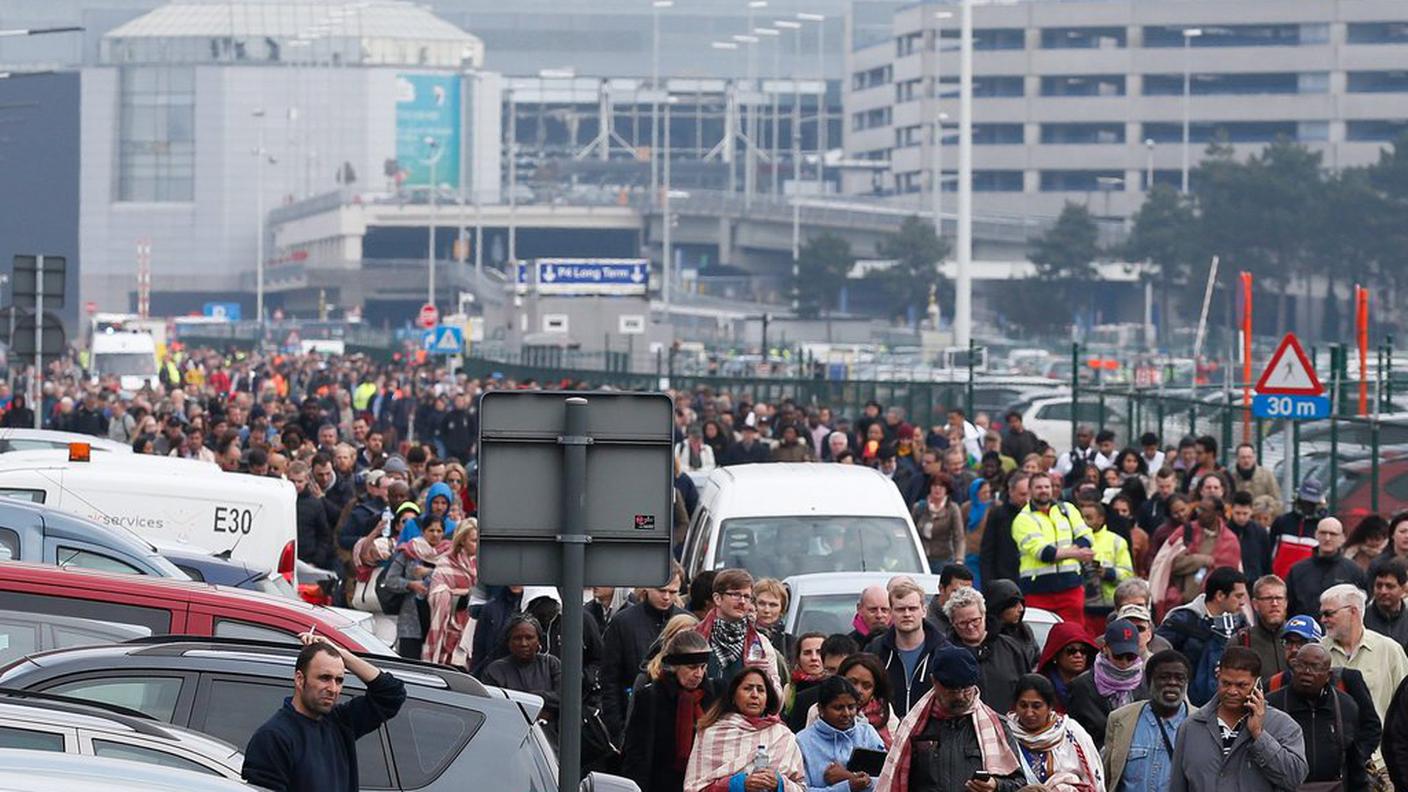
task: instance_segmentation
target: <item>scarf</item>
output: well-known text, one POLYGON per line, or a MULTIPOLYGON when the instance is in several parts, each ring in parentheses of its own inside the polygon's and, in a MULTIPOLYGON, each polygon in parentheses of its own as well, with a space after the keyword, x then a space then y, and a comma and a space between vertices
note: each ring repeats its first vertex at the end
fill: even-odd
POLYGON ((731 622, 715 618, 708 638, 712 649, 721 667, 726 668, 743 657, 745 645, 751 627, 746 618, 731 622))
POLYGON ((703 714, 701 703, 704 696, 704 689, 689 690, 679 689, 676 701, 676 709, 674 727, 674 745, 675 751, 673 767, 678 772, 684 773, 693 748, 695 725, 703 714))
POLYGON ((816 675, 808 674, 798 668, 792 670, 790 679, 794 687, 809 686, 819 682, 824 679, 824 675, 816 675))
POLYGON ((707 792, 716 782, 728 779, 740 772, 747 772, 759 745, 764 745, 772 765, 778 772, 783 792, 804 792, 805 782, 802 754, 792 733, 776 716, 750 718, 738 713, 730 713, 723 716, 715 723, 699 732, 688 761, 683 787, 683 792, 707 792))
POLYGON ((452 553, 445 558, 443 563, 437 564, 431 576, 427 599, 430 611, 430 617, 422 654, 424 661, 466 668, 473 634, 473 626, 468 609, 461 610, 456 607, 459 597, 471 591, 477 584, 477 556, 466 556, 461 553, 452 553))
POLYGON ((890 709, 887 702, 873 696, 871 700, 861 709, 861 713, 880 736, 887 749, 892 746, 892 739, 888 725, 890 714, 890 709))
POLYGON ((687 463, 691 470, 697 470, 703 467, 701 450, 692 444, 687 442, 686 445, 688 453, 687 463))
POLYGON ((1141 657, 1127 669, 1119 669, 1101 652, 1096 657, 1094 665, 1093 680, 1098 693, 1108 699, 1112 710, 1132 702, 1133 691, 1140 685, 1143 674, 1144 661, 1141 657))
POLYGON ((900 748, 889 752, 879 779, 874 788, 874 792, 907 792, 912 758, 911 736, 921 732, 930 717, 948 718, 953 717, 971 717, 976 732, 985 769, 997 776, 1005 776, 1016 772, 1020 766, 1006 739, 1002 718, 976 697, 966 711, 959 713, 946 713, 939 704, 935 691, 931 689, 916 703, 899 726, 893 744, 900 748))
POLYGON ((409 556, 413 559, 429 566, 436 566, 449 555, 452 547, 451 539, 442 539, 440 543, 433 546, 422 536, 417 536, 399 547, 409 556))
POLYGON ((976 530, 991 504, 991 500, 985 502, 978 499, 978 492, 986 481, 982 478, 977 478, 970 484, 968 492, 969 503, 971 504, 966 526, 967 531, 971 533, 976 530))
POLYGON ((1094 782, 1102 776, 1099 769, 1092 765, 1075 732, 1069 728, 1070 721, 1065 716, 1053 715, 1047 725, 1039 732, 1029 732, 1020 725, 1014 712, 1006 717, 1007 727, 1021 749, 1024 767, 1029 782, 1043 785, 1051 790, 1089 792, 1097 788, 1094 782), (1078 766, 1071 767, 1072 757, 1078 766))

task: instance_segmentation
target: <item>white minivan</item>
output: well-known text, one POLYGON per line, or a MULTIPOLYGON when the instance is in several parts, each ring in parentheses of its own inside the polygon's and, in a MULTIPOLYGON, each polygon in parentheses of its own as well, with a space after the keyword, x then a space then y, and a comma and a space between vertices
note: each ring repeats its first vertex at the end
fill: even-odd
POLYGON ((871 468, 851 465, 816 463, 764 463, 716 468, 701 489, 699 505, 691 521, 684 552, 685 571, 691 579, 700 571, 733 567, 746 569, 755 577, 785 578, 807 573, 880 571, 896 574, 928 573, 922 544, 903 499, 893 481, 871 468))
POLYGON ((284 480, 225 472, 213 463, 137 454, 90 453, 81 443, 67 449, 27 451, 0 454, 0 495, 39 503, 104 524, 126 528, 158 546, 188 545, 263 569, 279 572, 292 582, 296 558, 296 493, 292 484, 284 480))

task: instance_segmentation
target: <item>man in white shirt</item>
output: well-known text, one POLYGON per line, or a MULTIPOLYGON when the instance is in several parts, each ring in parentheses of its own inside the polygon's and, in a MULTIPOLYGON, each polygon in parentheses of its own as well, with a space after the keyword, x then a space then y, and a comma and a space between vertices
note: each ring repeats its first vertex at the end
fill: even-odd
MULTIPOLYGON (((1408 653, 1394 640, 1364 627, 1363 618, 1368 596, 1354 584, 1344 583, 1327 588, 1320 596, 1320 618, 1326 634, 1321 642, 1329 652, 1333 666, 1357 669, 1363 676, 1379 717, 1382 722, 1397 687, 1408 674, 1408 653)), ((1381 751, 1376 751, 1372 760, 1376 768, 1382 768, 1381 751)))

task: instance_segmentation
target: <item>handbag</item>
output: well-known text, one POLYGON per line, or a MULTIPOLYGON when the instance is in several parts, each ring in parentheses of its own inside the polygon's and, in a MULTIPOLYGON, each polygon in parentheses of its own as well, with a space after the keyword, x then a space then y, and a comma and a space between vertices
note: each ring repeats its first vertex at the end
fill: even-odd
MULTIPOLYGON (((1303 783, 1297 788, 1298 792, 1345 792, 1345 781, 1343 777, 1339 780, 1303 783)), ((1342 753, 1345 747, 1342 714, 1338 693, 1332 684, 1330 689, 1334 710, 1334 725, 1336 738, 1339 743, 1342 753)))
POLYGON ((384 570, 384 567, 376 567, 366 581, 354 580, 353 590, 347 606, 353 609, 374 614, 384 614, 380 600, 376 594, 377 585, 384 570))
POLYGON ((373 573, 374 593, 385 615, 399 614, 407 592, 394 590, 388 587, 386 581, 386 567, 378 567, 377 571, 373 573))

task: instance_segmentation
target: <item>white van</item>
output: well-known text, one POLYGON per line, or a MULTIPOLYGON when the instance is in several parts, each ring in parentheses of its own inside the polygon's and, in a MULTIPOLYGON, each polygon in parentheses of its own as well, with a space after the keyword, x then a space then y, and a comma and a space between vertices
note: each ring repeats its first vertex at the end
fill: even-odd
POLYGON ((896 574, 928 573, 927 562, 911 516, 895 484, 873 468, 821 463, 763 463, 715 468, 701 489, 699 505, 691 521, 684 553, 684 566, 689 579, 704 570, 737 567, 746 569, 756 577, 784 578, 807 573, 881 571, 896 574))
POLYGON ((0 496, 19 498, 82 516, 103 524, 125 527, 156 545, 188 545, 246 563, 255 568, 276 571, 292 581, 296 556, 296 493, 292 484, 283 480, 224 472, 214 463, 137 454, 83 453, 65 449, 0 454, 0 496))
POLYGON ((149 384, 155 387, 159 384, 156 360, 156 341, 149 333, 137 331, 122 331, 110 329, 92 336, 88 369, 97 377, 108 376, 117 376, 122 390, 135 392, 149 384))

